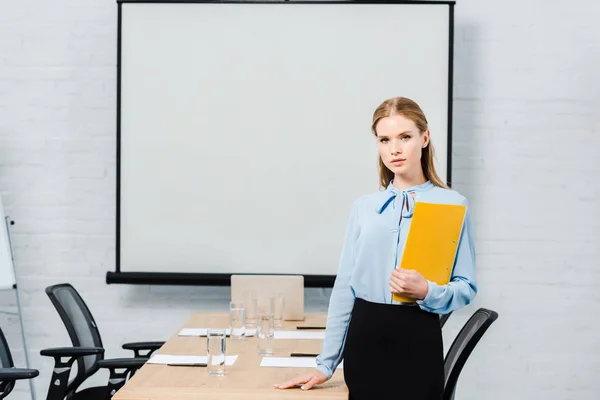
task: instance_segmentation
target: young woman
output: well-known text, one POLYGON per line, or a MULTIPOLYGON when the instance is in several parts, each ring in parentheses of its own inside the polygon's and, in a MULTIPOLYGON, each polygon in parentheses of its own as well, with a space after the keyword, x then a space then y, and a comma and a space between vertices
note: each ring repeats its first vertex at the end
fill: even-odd
POLYGON ((317 358, 317 367, 314 372, 274 386, 280 390, 300 385, 304 391, 328 380, 343 359, 343 372, 351 400, 400 398, 415 400, 442 399, 444 380, 443 347, 438 314, 444 314, 469 304, 477 292, 475 280, 475 254, 471 219, 467 200, 457 192, 448 188, 437 175, 434 165, 434 151, 426 118, 420 107, 410 99, 397 97, 385 101, 374 111, 372 129, 378 143, 381 191, 361 197, 354 202, 348 224, 338 272, 330 300, 326 332, 322 353, 317 358), (398 269, 416 201, 467 205, 467 211, 450 282, 444 286, 428 281, 418 271, 398 269), (393 293, 414 298, 414 302, 400 303, 392 299, 393 293))

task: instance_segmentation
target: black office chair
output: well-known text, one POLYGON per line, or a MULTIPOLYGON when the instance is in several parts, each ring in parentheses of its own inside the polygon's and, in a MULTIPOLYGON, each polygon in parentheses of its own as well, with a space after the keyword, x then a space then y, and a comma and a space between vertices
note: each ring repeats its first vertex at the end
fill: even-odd
POLYGON ((466 362, 473 350, 484 334, 494 321, 498 318, 498 314, 492 310, 480 308, 473 314, 460 331, 451 346, 445 358, 444 366, 445 370, 445 383, 443 400, 453 400, 458 379, 461 372, 466 362))
POLYGON ((440 323, 440 327, 443 328, 443 327, 449 318, 452 313, 453 312, 448 312, 450 313, 444 314, 439 315, 440 323))
POLYGON ((108 400, 148 359, 153 352, 162 346, 165 342, 140 342, 123 344, 123 349, 134 350, 134 358, 103 359, 104 350, 98 328, 90 311, 79 294, 71 284, 63 283, 46 288, 46 293, 59 314, 67 330, 74 347, 70 348, 64 348, 46 349, 41 351, 41 355, 54 357, 55 365, 47 400, 74 400, 78 399, 95 400, 108 400), (88 388, 77 393, 78 387, 101 368, 108 368, 110 375, 107 386, 88 388), (73 379, 69 380, 72 364, 77 360, 77 372, 73 379), (66 363, 61 359, 67 357, 66 363))
POLYGON ((9 347, 5 337, 1 329, 0 330, 0 399, 3 399, 10 394, 14 387, 16 381, 23 379, 31 379, 39 375, 39 371, 35 369, 30 369, 14 368, 14 365, 9 347))

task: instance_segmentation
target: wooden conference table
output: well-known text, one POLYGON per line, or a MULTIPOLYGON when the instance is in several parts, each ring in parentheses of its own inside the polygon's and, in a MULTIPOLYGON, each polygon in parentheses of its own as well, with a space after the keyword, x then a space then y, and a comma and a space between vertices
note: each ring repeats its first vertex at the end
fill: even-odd
MULTIPOLYGON (((170 366, 158 364, 146 364, 113 396, 114 400, 201 400, 224 399, 232 400, 273 399, 348 399, 348 391, 344 382, 342 369, 338 368, 331 379, 324 384, 305 392, 297 388, 282 390, 273 388, 273 384, 283 382, 302 374, 310 373, 314 368, 266 367, 259 367, 262 357, 256 353, 258 337, 247 337, 244 342, 226 340, 226 355, 239 355, 233 366, 226 367, 226 375, 222 377, 207 376, 206 368, 170 366)), ((189 328, 228 327, 228 313, 199 313, 193 315, 155 354, 184 355, 206 355, 206 337, 191 337, 177 336, 181 328, 189 328)), ((312 353, 320 353, 322 346, 322 340, 294 339, 275 339, 275 357, 289 357, 291 352, 312 353)), ((297 325, 325 326, 326 314, 307 314, 305 321, 285 321, 282 330, 295 330, 297 325)))

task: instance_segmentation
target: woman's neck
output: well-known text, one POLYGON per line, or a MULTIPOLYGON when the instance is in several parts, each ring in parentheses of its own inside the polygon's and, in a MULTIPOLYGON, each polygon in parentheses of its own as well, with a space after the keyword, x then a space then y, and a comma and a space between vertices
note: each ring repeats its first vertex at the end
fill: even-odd
POLYGON ((425 183, 427 180, 422 171, 419 171, 419 173, 412 176, 398 175, 397 173, 394 177, 393 181, 393 185, 396 189, 400 190, 404 190, 411 187, 425 183))

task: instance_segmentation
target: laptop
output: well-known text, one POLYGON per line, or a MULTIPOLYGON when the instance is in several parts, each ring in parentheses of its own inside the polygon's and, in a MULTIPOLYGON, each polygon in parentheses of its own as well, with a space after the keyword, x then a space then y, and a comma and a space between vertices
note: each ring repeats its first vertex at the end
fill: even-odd
POLYGON ((299 320, 304 320, 304 277, 301 275, 231 275, 231 301, 245 301, 245 292, 250 291, 254 291, 257 295, 260 301, 261 296, 265 297, 279 293, 284 294, 284 306, 283 319, 292 321, 299 320))

